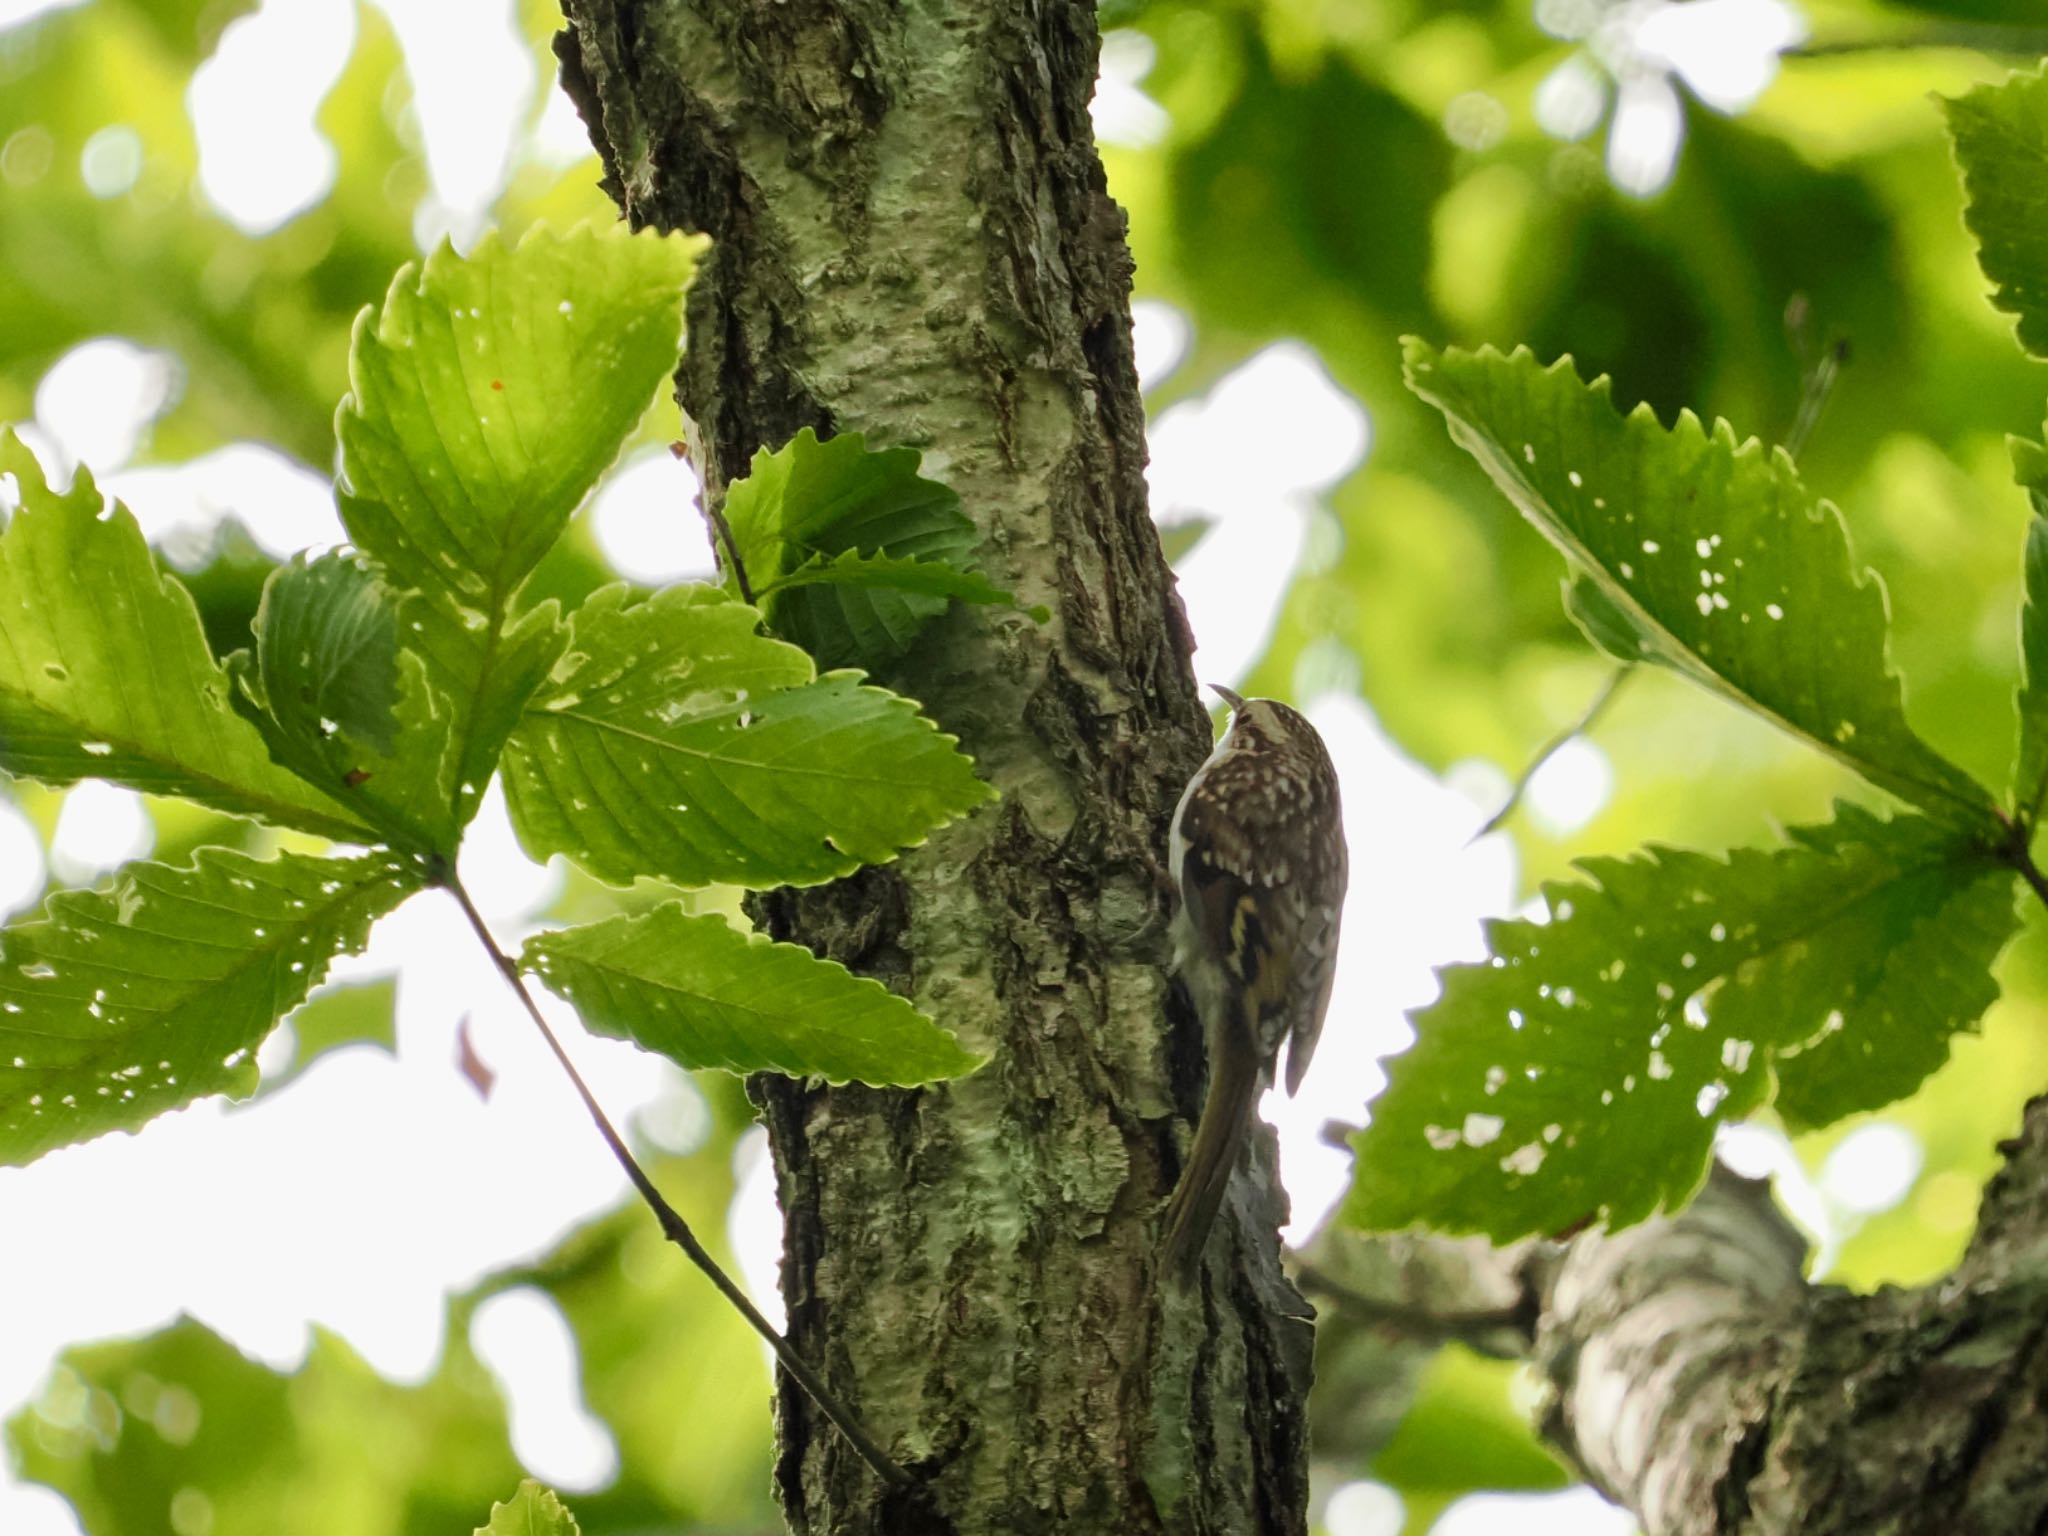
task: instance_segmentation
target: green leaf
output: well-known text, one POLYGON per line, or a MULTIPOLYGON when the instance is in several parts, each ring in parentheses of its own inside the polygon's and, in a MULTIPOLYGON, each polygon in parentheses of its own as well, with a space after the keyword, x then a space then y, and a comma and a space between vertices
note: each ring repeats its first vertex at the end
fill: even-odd
MULTIPOLYGON (((984 576, 938 560, 908 559, 849 550, 836 557, 819 556, 777 580, 766 593, 756 593, 764 612, 774 612, 793 588, 828 586, 843 589, 839 602, 791 610, 779 628, 803 639, 806 649, 823 664, 838 661, 884 660, 907 654, 916 636, 936 612, 919 599, 954 599, 981 604, 1014 603, 1013 594, 993 586, 984 576)), ((1038 606, 1029 611, 1041 624, 1049 619, 1048 610, 1038 606)))
POLYGON ((632 1040, 688 1069, 719 1067, 737 1073, 764 1071, 881 1085, 910 1085, 970 1073, 986 1059, 968 1052, 907 1000, 799 946, 739 932, 718 915, 690 916, 675 902, 638 916, 626 915, 583 927, 544 933, 528 940, 521 959, 553 990, 574 1004, 586 1025, 601 1034, 632 1040))
POLYGON ((1196 514, 1175 517, 1171 522, 1159 524, 1157 530, 1162 555, 1169 565, 1177 565, 1194 550, 1215 526, 1216 519, 1196 514))
POLYGON ((392 1054, 396 1049, 395 1015, 396 980, 388 978, 321 990, 285 1018, 293 1033, 294 1051, 289 1063, 280 1071, 264 1075, 257 1093, 259 1097, 278 1091, 300 1077, 316 1060, 332 1051, 354 1044, 373 1044, 392 1054))
POLYGON ((2009 441, 2018 482, 2027 490, 2035 512, 2027 532, 2023 561, 2024 598, 2020 627, 2022 681, 2016 697, 2019 720, 2019 738, 2013 800, 2027 826, 2036 825, 2048 795, 2048 447, 2019 438, 2009 441))
POLYGON ((437 701, 420 654, 399 647, 398 636, 409 615, 424 625, 427 599, 390 593, 363 559, 339 551, 308 560, 300 556, 277 570, 267 582, 254 624, 257 643, 253 663, 244 652, 228 658, 238 685, 235 705, 262 733, 274 758, 341 801, 392 845, 420 852, 442 850, 457 830, 448 820, 453 769, 448 705, 437 701))
POLYGON ((446 247, 398 272, 382 307, 358 320, 351 357, 352 390, 338 414, 343 518, 355 543, 380 563, 395 586, 423 595, 403 642, 426 658, 434 689, 447 699, 456 746, 453 796, 437 830, 445 844, 471 815, 521 709, 559 654, 561 635, 553 602, 521 606, 519 588, 566 528, 569 517, 645 411, 658 382, 674 367, 680 344, 680 296, 693 256, 689 242, 581 229, 560 236, 538 228, 513 248, 490 235, 465 259, 446 247))
POLYGON ((561 236, 539 227, 513 247, 488 234, 466 258, 446 245, 396 274, 382 307, 359 318, 351 359, 351 388, 337 419, 351 535, 407 588, 447 594, 486 616, 500 612, 511 593, 554 544, 574 510, 646 409, 657 383, 675 366, 681 336, 681 293, 693 260, 690 242, 582 228, 561 236))
POLYGON ((978 533, 950 487, 919 477, 920 455, 908 448, 868 452, 861 434, 845 433, 821 444, 807 427, 775 453, 757 452, 748 475, 729 486, 723 512, 742 566, 772 630, 804 647, 822 667, 886 661, 905 654, 916 634, 956 596, 979 602, 1004 601, 1008 595, 962 570, 978 543, 978 533), (798 581, 805 570, 819 575, 798 581))
POLYGON ((1902 1097, 1945 1061, 1953 1034, 1972 1025, 1998 992, 1989 968, 2016 926, 2011 871, 1959 830, 1910 814, 1888 822, 1845 803, 1832 824, 1793 831, 1788 847, 1716 857, 1670 849, 1580 863, 1588 882, 1545 886, 1549 922, 1506 920, 1489 924, 1490 961, 1445 969, 1441 999, 1415 1015, 1416 1045, 1389 1065, 1390 1082, 1360 1137, 1347 1219, 1380 1230, 1420 1223, 1502 1239, 1563 1232, 1591 1218, 1619 1227, 1682 1203, 1702 1179, 1716 1127, 1770 1100, 1793 1129, 1815 1126, 1902 1097))
POLYGON ((775 580, 765 592, 756 593, 759 602, 796 588, 825 585, 874 589, 895 589, 910 593, 987 604, 1012 602, 1014 595, 995 587, 978 572, 963 570, 940 561, 863 554, 857 550, 849 550, 835 557, 818 556, 775 580))
POLYGON ((533 1479, 524 1479, 512 1501, 494 1504, 488 1525, 477 1529, 474 1536, 579 1536, 580 1527, 555 1493, 533 1479))
POLYGON ((1567 358, 1546 369, 1529 353, 1437 351, 1411 337, 1403 346, 1409 387, 1444 412, 1454 438, 1639 634, 1655 659, 1801 737, 1892 793, 1923 808, 1985 828, 2000 824, 1989 792, 1915 736, 1904 716, 1900 682, 1888 663, 1886 600, 1875 574, 1855 571, 1839 513, 1804 489, 1791 460, 1717 422, 1710 433, 1687 411, 1668 432, 1645 405, 1623 418, 1612 410, 1608 380, 1582 385, 1567 358))
POLYGON ((351 737, 388 756, 397 734, 397 622, 394 604, 361 558, 342 551, 314 557, 298 556, 274 573, 267 585, 256 622, 259 670, 274 718, 289 734, 317 745, 351 737))
POLYGON ((1995 286, 1992 302, 1998 309, 2016 316, 2019 341, 2035 357, 2048 357, 2048 225, 2041 212, 2048 203, 2048 73, 2016 74, 1999 86, 1983 86, 1944 104, 1968 196, 1965 221, 1978 243, 1980 266, 1995 286))
POLYGON ((362 947, 371 922, 421 885, 415 866, 381 855, 329 860, 288 853, 266 863, 230 850, 205 847, 185 869, 138 861, 125 867, 107 890, 58 892, 46 904, 46 915, 0 931, 0 1164, 22 1164, 47 1151, 116 1129, 133 1129, 159 1113, 218 1091, 245 1097, 257 1085, 254 1050, 281 1016, 306 998, 336 955, 362 947))
POLYGON ((117 503, 108 508, 89 473, 81 467, 67 493, 52 492, 30 450, 11 433, 0 434, 0 476, 13 478, 19 503, 0 544, 0 769, 56 785, 91 777, 113 780, 150 793, 187 796, 214 808, 344 840, 368 841, 368 827, 343 807, 273 762, 259 734, 229 706, 229 682, 207 647, 196 608, 184 587, 158 569, 133 517, 117 503))
POLYGON ((1568 577, 1564 584, 1564 606, 1567 614, 1591 643, 1614 659, 1627 663, 1658 659, 1652 644, 1618 606, 1607 597, 1597 582, 1580 572, 1568 577))
POLYGON ((718 882, 756 886, 819 883, 889 859, 993 795, 949 736, 941 735, 909 699, 861 684, 857 673, 833 673, 817 680, 803 651, 757 634, 758 612, 700 588, 676 587, 636 603, 623 585, 600 590, 574 617, 569 649, 529 708, 504 757, 504 780, 514 825, 533 857, 563 852, 613 884, 651 874, 688 887, 718 882))

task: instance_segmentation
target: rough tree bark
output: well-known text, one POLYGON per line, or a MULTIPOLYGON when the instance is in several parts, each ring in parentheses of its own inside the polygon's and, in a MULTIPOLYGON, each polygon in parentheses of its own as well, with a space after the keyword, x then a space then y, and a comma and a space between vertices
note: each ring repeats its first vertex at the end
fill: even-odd
POLYGON ((933 1513, 888 1507, 875 1480, 786 1381, 779 1390, 778 1496, 796 1532, 1301 1533, 1306 1523, 1307 1310, 1279 1272, 1276 1200, 1243 1179, 1198 1298, 1158 1308, 1148 1289, 1153 1228, 1200 1085, 1198 1032, 1166 984, 1158 855, 1170 806, 1209 743, 1182 617, 1145 508, 1143 420, 1130 351, 1124 218, 1106 192, 1087 113, 1096 71, 1095 15, 1083 0, 570 0, 557 51, 623 211, 636 225, 709 232, 715 244, 689 296, 689 351, 677 378, 693 458, 714 502, 755 453, 807 427, 918 448, 979 523, 991 577, 1055 615, 1043 627, 1016 612, 955 613, 890 679, 963 739, 1004 799, 904 861, 830 888, 763 903, 767 924, 904 991, 995 1059, 979 1076, 927 1092, 828 1090, 764 1079, 753 1088, 771 1133, 787 1227, 783 1285, 793 1339, 930 1491, 933 1513))
MULTIPOLYGON (((1687 1211, 1616 1234, 1491 1252, 1478 1245, 1407 1241, 1401 1252, 1338 1233, 1320 1239, 1306 1279, 1346 1332, 1346 1321, 1423 1337, 1453 1332, 1487 1349, 1532 1359, 1548 1388, 1543 1433, 1586 1478, 1636 1514, 1648 1536, 2030 1536, 2048 1530, 2048 1098, 2035 1099, 1980 1207, 1978 1231, 1958 1268, 1930 1286, 1865 1295, 1804 1281, 1805 1243, 1770 1199, 1767 1187, 1718 1171, 1687 1211)), ((1321 1399, 1319 1409, 1377 1414, 1389 1373, 1382 1367, 1361 1404, 1321 1399)))

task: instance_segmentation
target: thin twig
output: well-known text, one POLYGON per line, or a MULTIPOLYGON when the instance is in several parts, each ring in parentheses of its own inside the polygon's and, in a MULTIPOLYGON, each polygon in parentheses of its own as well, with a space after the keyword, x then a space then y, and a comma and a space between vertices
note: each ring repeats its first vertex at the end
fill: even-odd
POLYGON ((1493 1339, 1505 1330, 1527 1337, 1534 1321, 1527 1298, 1510 1307, 1454 1312, 1433 1312, 1427 1306, 1372 1296, 1310 1264, 1298 1261, 1295 1266, 1295 1280, 1307 1294, 1325 1297, 1358 1322, 1387 1327, 1412 1338, 1423 1340, 1456 1340, 1477 1353, 1493 1358, 1516 1358, 1520 1351, 1503 1351, 1493 1339))
POLYGON ((756 600, 743 562, 740 556, 731 527, 721 507, 712 506, 708 500, 705 504, 707 516, 713 524, 725 553, 726 561, 735 579, 743 602, 753 606, 756 600))
POLYGON ((1616 670, 1578 719, 1546 741, 1516 780, 1505 803, 1468 841, 1474 843, 1498 830, 1518 807, 1535 775, 1549 759, 1573 739, 1591 729, 1611 703, 1635 668, 1635 664, 1625 664, 1616 670))
MULTIPOLYGON (((699 504, 723 551, 726 563, 733 575, 742 600, 751 606, 756 599, 730 526, 720 506, 714 505, 709 488, 700 492, 699 504)), ((679 440, 669 443, 670 453, 681 462, 689 463, 689 450, 687 442, 679 440)))
POLYGON ((442 880, 563 1069, 592 1120, 631 1183, 656 1216, 665 1237, 679 1246, 772 1350, 779 1361, 884 1483, 901 1489, 913 1486, 912 1476, 896 1463, 780 1332, 758 1310, 744 1292, 705 1249, 683 1217, 668 1202, 624 1142, 538 1008, 514 960, 498 946, 465 889, 450 871, 442 880))
POLYGON ((1839 339, 1828 347, 1807 377, 1796 417, 1783 445, 1788 457, 1798 460, 1818 423, 1821 415, 1832 394, 1842 368, 1850 357, 1850 343, 1845 339, 1839 339))
POLYGON ((2044 906, 2048 906, 2048 879, 2033 860, 2029 851, 2021 842, 2015 841, 2011 862, 2044 906))
POLYGON ((1783 51, 1782 58, 1815 58, 1863 53, 1952 48, 1997 55, 2038 55, 2048 51, 2048 29, 2018 25, 1956 22, 1921 29, 1860 38, 1842 38, 1795 45, 1783 51))

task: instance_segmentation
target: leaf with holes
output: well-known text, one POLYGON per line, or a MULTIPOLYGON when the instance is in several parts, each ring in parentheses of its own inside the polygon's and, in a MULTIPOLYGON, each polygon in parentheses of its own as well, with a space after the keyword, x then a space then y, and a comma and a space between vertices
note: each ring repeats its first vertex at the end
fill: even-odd
POLYGON ((2034 514, 2028 528, 2023 557, 2023 603, 2020 626, 2022 681, 2016 697, 2019 725, 2013 801, 2028 828, 2037 825, 2048 794, 2048 448, 2028 440, 2014 439, 2010 443, 2018 482, 2028 493, 2034 514))
POLYGON ((1404 344, 1409 387, 1444 412, 1454 438, 1607 600, 1593 627, 1609 649, 1636 635, 1646 655, 1785 728, 1899 797, 1938 815, 1991 832, 2000 825, 1990 793, 1920 739, 1904 719, 1901 687, 1887 657, 1887 602, 1875 575, 1855 570, 1839 514, 1805 490, 1789 457, 1737 439, 1725 421, 1708 431, 1688 412, 1667 432, 1646 405, 1623 417, 1613 411, 1608 380, 1582 385, 1567 358, 1546 369, 1529 353, 1437 351, 1411 338, 1404 344))
POLYGON ((778 451, 757 453, 747 476, 729 486, 723 514, 743 569, 772 630, 807 649, 821 667, 879 663, 905 654, 916 634, 956 597, 978 602, 1007 601, 1009 596, 964 569, 980 538, 952 489, 918 476, 919 453, 903 448, 869 452, 861 434, 846 433, 822 443, 808 427, 778 451))
POLYGON ((570 516, 644 412, 660 380, 674 367, 680 343, 681 295, 695 248, 684 240, 581 229, 560 236, 538 228, 514 247, 488 235, 467 258, 446 247, 400 271, 381 306, 358 321, 350 358, 351 391, 338 413, 343 517, 354 541, 380 564, 395 587, 422 595, 400 639, 425 657, 433 687, 446 697, 455 744, 452 799, 436 822, 439 840, 448 844, 471 813, 521 709, 559 653, 561 634, 553 604, 521 605, 520 585, 562 534, 570 516))
POLYGON ((636 603, 622 585, 601 590, 574 616, 570 645, 508 745, 503 767, 508 801, 522 843, 537 858, 564 851, 598 876, 619 885, 646 874, 691 887, 716 882, 761 887, 819 883, 889 859, 992 796, 952 737, 940 734, 909 699, 863 684, 854 672, 816 677, 803 651, 757 634, 758 612, 703 590, 678 586, 636 603))
POLYGON ((108 508, 87 470, 80 468, 68 492, 52 492, 27 447, 10 432, 0 435, 0 474, 17 485, 18 506, 0 539, 0 769, 56 785, 91 777, 113 780, 150 793, 185 796, 217 809, 346 840, 368 840, 368 827, 350 811, 273 762, 260 736, 229 707, 229 682, 207 647, 196 608, 184 587, 158 569, 133 517, 117 503, 108 508))
POLYGON ((260 1097, 275 1093, 301 1077, 317 1060, 333 1051, 357 1044, 376 1046, 388 1054, 396 1054, 396 979, 388 977, 326 988, 312 996, 284 1019, 292 1031, 293 1053, 285 1067, 265 1074, 256 1093, 260 1097))
POLYGON ((1845 804, 1830 825, 1797 830, 1783 849, 1737 851, 1725 860, 1670 848, 1580 863, 1587 882, 1546 885, 1547 922, 1504 920, 1488 925, 1489 961, 1445 969, 1440 1000, 1415 1014, 1416 1045, 1389 1064, 1389 1083, 1360 1136, 1346 1219, 1362 1227, 1391 1230, 1418 1223, 1505 1240, 1563 1232, 1591 1219, 1621 1227, 1684 1202, 1703 1178, 1716 1127, 1771 1101, 1795 1130, 1823 1124, 1906 1095, 1945 1061, 1955 1032, 1971 1027, 1997 994, 1990 967, 2016 926, 2012 872, 1967 834, 1914 814, 1887 821, 1845 804))
POLYGON ((955 1037, 881 984, 795 946, 740 932, 718 915, 693 916, 671 902, 642 914, 539 935, 527 942, 522 962, 577 1008, 586 1025, 603 1034, 630 1040, 689 1069, 715 1067, 738 1073, 768 1071, 877 1085, 911 1085, 970 1073, 985 1060, 962 1049, 955 1037))
POLYGON ((1996 288, 1992 299, 1997 308, 2017 317, 2018 340, 2035 357, 2048 357, 2048 226, 2041 213, 2048 204, 2048 71, 2014 75, 1998 86, 1982 86, 1944 104, 1968 196, 1965 221, 1978 243, 1980 266, 1996 288))
POLYGON ((422 657, 397 643, 404 615, 420 611, 426 599, 392 594, 360 556, 336 551, 313 558, 297 557, 271 573, 254 620, 256 648, 227 658, 237 685, 235 706, 263 735, 274 757, 346 805, 391 845, 415 851, 436 852, 448 835, 444 812, 452 802, 453 749, 447 705, 432 691, 422 657))
POLYGON ((133 862, 104 890, 59 892, 48 899, 44 915, 0 930, 0 1164, 22 1164, 49 1150, 117 1129, 134 1129, 157 1114, 215 1092, 245 1096, 257 1086, 254 1051, 282 1015, 304 1000, 336 955, 361 948, 372 921, 421 885, 416 865, 384 855, 328 860, 287 853, 267 862, 225 849, 206 848, 188 868, 133 862))

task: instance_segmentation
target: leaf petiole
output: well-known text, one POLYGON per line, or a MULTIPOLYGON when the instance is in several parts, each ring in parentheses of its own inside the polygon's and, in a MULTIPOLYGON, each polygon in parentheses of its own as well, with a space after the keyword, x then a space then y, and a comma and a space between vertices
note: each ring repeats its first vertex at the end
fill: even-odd
POLYGON ((675 1210, 628 1147, 539 1009, 514 959, 497 944, 473 901, 452 870, 443 870, 438 882, 453 898, 564 1071, 598 1131, 641 1198, 653 1212, 666 1238, 678 1246, 767 1344, 784 1367, 883 1482, 898 1489, 912 1487, 914 1480, 881 1446, 813 1368, 755 1306, 745 1292, 704 1247, 682 1215, 675 1210))

